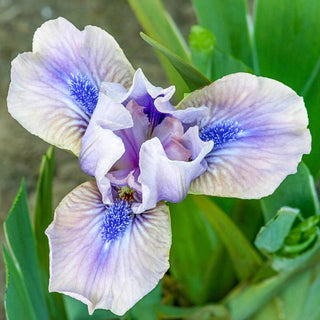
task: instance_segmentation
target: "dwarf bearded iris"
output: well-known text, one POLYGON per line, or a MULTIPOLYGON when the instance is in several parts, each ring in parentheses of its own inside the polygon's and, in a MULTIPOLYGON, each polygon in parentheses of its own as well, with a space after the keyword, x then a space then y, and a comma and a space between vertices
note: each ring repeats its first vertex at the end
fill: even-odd
POLYGON ((13 61, 8 100, 9 112, 27 129, 50 143, 68 150, 79 156, 81 168, 97 180, 80 186, 65 197, 56 210, 54 220, 47 230, 50 246, 50 290, 65 293, 86 303, 91 314, 96 308, 110 309, 117 314, 123 314, 156 285, 168 268, 168 258, 171 241, 170 221, 167 207, 163 201, 178 202, 184 199, 188 192, 212 195, 245 198, 258 198, 271 194, 287 175, 295 172, 303 154, 310 152, 311 137, 307 128, 308 120, 303 101, 293 90, 274 80, 243 73, 229 75, 188 95, 175 109, 169 101, 175 91, 174 86, 164 89, 151 85, 140 69, 135 73, 114 39, 101 29, 90 26, 81 32, 62 17, 46 23, 35 33, 32 53, 23 53, 13 61))

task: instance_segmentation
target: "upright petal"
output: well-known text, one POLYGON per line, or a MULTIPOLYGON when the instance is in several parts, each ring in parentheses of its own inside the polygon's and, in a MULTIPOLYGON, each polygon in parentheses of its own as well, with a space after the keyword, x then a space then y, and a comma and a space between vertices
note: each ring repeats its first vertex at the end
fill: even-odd
POLYGON ((99 88, 102 81, 118 82, 125 86, 130 86, 133 75, 133 69, 114 39, 103 30, 96 27, 88 26, 84 31, 80 31, 69 22, 62 18, 46 22, 35 32, 33 44, 33 53, 25 53, 20 55, 12 62, 11 81, 8 96, 8 108, 11 115, 23 125, 30 132, 59 147, 69 150, 78 156, 81 145, 81 138, 85 131, 92 113, 98 101, 99 88))
POLYGON ((180 108, 207 106, 210 114, 199 121, 200 131, 200 136, 204 141, 213 140, 215 145, 211 152, 206 156, 208 170, 191 184, 191 192, 211 195, 244 198, 259 198, 271 194, 283 180, 286 176, 295 172, 303 154, 310 153, 311 136, 307 128, 308 122, 307 113, 302 99, 291 89, 278 81, 243 73, 239 73, 224 77, 210 85, 189 95, 181 104, 180 108))
POLYGON ((125 151, 125 146, 120 137, 113 133, 114 131, 133 126, 132 118, 129 111, 122 105, 113 101, 101 92, 98 104, 93 114, 90 122, 85 134, 82 139, 82 146, 79 158, 80 166, 84 172, 96 178, 99 189, 103 196, 104 203, 110 203, 112 196, 110 192, 110 182, 106 175, 107 173, 121 157, 125 151))
POLYGON ((189 161, 182 161, 169 159, 159 139, 156 137, 145 142, 142 146, 140 152, 140 176, 138 180, 142 186, 142 204, 134 204, 133 210, 138 213, 155 206, 158 201, 163 200, 171 202, 178 202, 183 200, 188 193, 190 182, 203 173, 204 173, 207 168, 206 162, 204 160, 205 155, 212 149, 212 143, 204 143, 197 156, 189 161))
POLYGON ((145 295, 153 289, 169 267, 168 261, 171 242, 171 234, 169 216, 167 206, 161 203, 155 208, 140 215, 135 215, 127 221, 125 227, 112 230, 113 226, 104 230, 105 223, 106 206, 102 203, 101 196, 94 182, 88 182, 78 187, 67 196, 56 209, 54 221, 48 228, 46 232, 49 239, 50 251, 50 279, 49 290, 64 293, 79 300, 88 305, 90 315, 97 308, 109 309, 116 314, 122 315, 145 295), (108 230, 114 233, 105 234, 108 230))

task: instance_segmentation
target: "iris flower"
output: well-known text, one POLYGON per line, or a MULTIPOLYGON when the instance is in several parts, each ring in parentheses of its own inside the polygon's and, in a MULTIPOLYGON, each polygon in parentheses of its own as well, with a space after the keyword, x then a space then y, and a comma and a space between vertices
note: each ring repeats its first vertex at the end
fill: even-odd
POLYGON ((295 172, 303 154, 310 152, 311 137, 307 128, 308 120, 303 101, 293 90, 274 80, 243 73, 232 74, 190 94, 175 109, 170 102, 175 87, 165 89, 153 86, 139 68, 135 73, 112 37, 100 29, 90 26, 81 32, 64 19, 60 18, 44 24, 35 34, 33 52, 20 55, 14 60, 8 100, 9 111, 28 130, 55 145, 70 150, 79 156, 81 168, 97 180, 80 186, 65 197, 56 210, 54 220, 47 230, 50 247, 50 290, 65 293, 88 304, 90 314, 97 308, 109 309, 119 315, 123 314, 156 285, 168 268, 168 258, 171 241, 169 214, 164 201, 181 202, 188 192, 211 195, 245 198, 259 198, 271 194, 286 176, 295 172))

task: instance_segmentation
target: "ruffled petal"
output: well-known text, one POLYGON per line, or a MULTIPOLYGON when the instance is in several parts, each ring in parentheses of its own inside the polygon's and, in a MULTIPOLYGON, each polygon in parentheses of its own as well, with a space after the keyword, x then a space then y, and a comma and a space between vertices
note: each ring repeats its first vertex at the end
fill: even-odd
POLYGON ((190 192, 220 196, 244 198, 259 198, 271 194, 284 179, 287 175, 295 173, 302 156, 310 152, 311 138, 307 128, 308 122, 307 113, 302 99, 292 89, 277 81, 270 79, 242 73, 238 73, 224 77, 210 85, 189 95, 181 104, 180 108, 207 106, 210 114, 199 122, 200 134, 209 139, 210 135, 215 142, 215 147, 207 156, 208 170, 191 184, 190 192))
POLYGON ((81 138, 85 131, 89 121, 89 117, 82 109, 77 106, 71 98, 68 87, 64 81, 54 75, 53 70, 40 56, 29 53, 25 53, 20 55, 12 62, 11 79, 7 101, 9 112, 17 121, 29 131, 50 143, 58 147, 69 150, 78 156, 81 146, 81 138))
POLYGON ((105 241, 106 235, 102 236, 103 221, 106 208, 101 200, 101 196, 94 182, 89 182, 80 186, 70 193, 60 204, 56 210, 54 221, 48 228, 46 232, 49 239, 50 251, 50 277, 49 290, 66 294, 79 300, 88 305, 89 313, 92 314, 95 309, 110 309, 114 314, 122 315, 144 296, 153 289, 169 267, 168 259, 171 242, 171 234, 168 207, 161 203, 155 208, 140 215, 134 215, 120 237, 110 241, 105 241))
POLYGON ((75 71, 91 75, 99 87, 102 81, 119 83, 126 87, 130 87, 133 79, 134 70, 116 41, 113 37, 101 28, 94 26, 86 26, 83 31, 78 30, 74 25, 64 18, 61 17, 57 19, 48 21, 35 31, 33 42, 33 52, 38 53, 48 60, 52 65, 66 73, 75 73, 75 71))
POLYGON ((125 57, 115 40, 103 30, 96 27, 88 26, 84 31, 80 31, 69 22, 62 18, 46 22, 35 32, 33 44, 33 53, 25 53, 20 55, 12 61, 11 81, 8 96, 8 109, 12 116, 29 131, 52 144, 71 151, 78 156, 81 145, 81 138, 85 131, 92 113, 97 103, 100 84, 103 81, 118 82, 125 86, 130 86, 133 75, 133 69, 125 57))
POLYGON ((106 176, 107 173, 125 152, 125 146, 120 137, 113 133, 114 130, 118 130, 130 127, 133 125, 133 121, 129 111, 119 103, 114 102, 101 92, 98 104, 93 114, 90 122, 85 134, 82 139, 82 146, 79 158, 80 166, 84 172, 96 178, 99 189, 103 196, 104 203, 110 203, 112 196, 110 192, 110 181, 106 176))
MULTIPOLYGON (((183 200, 188 193, 190 182, 203 173, 204 173, 207 168, 207 164, 204 160, 205 155, 212 149, 212 142, 202 144, 200 151, 194 159, 190 159, 190 161, 182 161, 169 159, 159 139, 156 137, 143 143, 140 152, 140 175, 138 180, 141 184, 142 188, 142 204, 134 204, 133 211, 137 213, 142 212, 147 209, 154 207, 158 201, 163 200, 171 202, 179 202, 183 200)), ((197 136, 196 139, 200 140, 197 136)))

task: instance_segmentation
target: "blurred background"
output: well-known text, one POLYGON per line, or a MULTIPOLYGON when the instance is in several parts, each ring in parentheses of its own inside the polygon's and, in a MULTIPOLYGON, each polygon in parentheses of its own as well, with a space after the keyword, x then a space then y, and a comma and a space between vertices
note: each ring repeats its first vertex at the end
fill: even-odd
MULTIPOLYGON (((5 242, 2 226, 18 190, 22 177, 25 181, 29 200, 29 208, 32 212, 35 192, 41 158, 49 146, 37 137, 32 135, 17 123, 7 112, 6 99, 10 77, 10 62, 20 53, 32 50, 32 40, 34 31, 45 21, 61 16, 65 17, 81 30, 87 25, 96 25, 106 30, 115 37, 128 58, 135 68, 141 67, 150 81, 157 85, 166 86, 167 84, 165 76, 153 51, 139 36, 141 29, 126 0, 88 0, 84 1, 70 0, 0 0, 0 224, 0 243, 5 242)), ((89 179, 79 168, 77 158, 61 150, 56 149, 56 164, 54 186, 54 207, 58 204, 62 198, 76 186, 89 179)), ((164 4, 187 38, 190 28, 196 21, 190 2, 186 0, 165 0, 164 4)), ((5 290, 5 268, 1 251, 0 258, 0 320, 5 320, 3 301, 5 290)))

